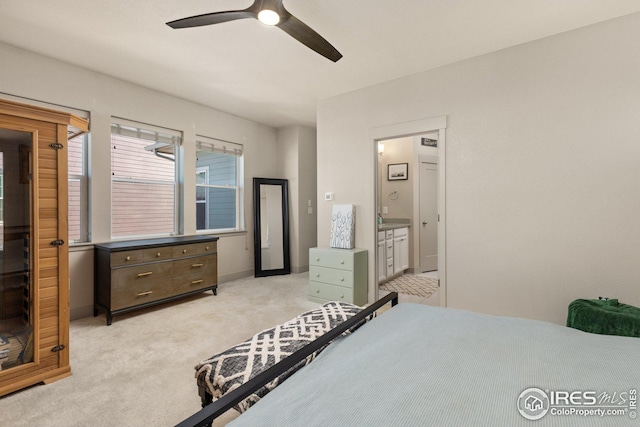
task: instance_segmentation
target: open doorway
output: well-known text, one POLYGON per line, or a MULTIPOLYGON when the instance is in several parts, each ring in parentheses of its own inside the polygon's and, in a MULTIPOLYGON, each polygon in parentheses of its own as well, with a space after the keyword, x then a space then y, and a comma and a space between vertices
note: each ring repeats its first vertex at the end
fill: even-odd
MULTIPOLYGON (((376 247, 376 284, 383 283, 385 287, 390 279, 392 285, 398 281, 410 281, 416 275, 430 277, 438 286, 435 305, 446 306, 446 280, 445 189, 445 138, 446 116, 372 129, 373 148, 376 154, 375 182, 376 190, 375 210, 378 223, 375 230, 378 243, 376 247)), ((376 285, 376 299, 379 290, 376 285)))

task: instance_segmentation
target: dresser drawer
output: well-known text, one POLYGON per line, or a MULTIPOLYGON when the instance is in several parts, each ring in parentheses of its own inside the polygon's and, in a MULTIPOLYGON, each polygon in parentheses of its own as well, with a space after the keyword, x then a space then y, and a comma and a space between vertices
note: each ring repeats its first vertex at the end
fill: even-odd
POLYGON ((144 265, 113 270, 112 275, 111 302, 111 308, 115 310, 156 300, 172 296, 171 263, 159 263, 157 264, 144 265))
POLYGON ((310 266, 317 266, 347 270, 353 270, 353 255, 350 251, 330 250, 319 250, 311 249, 310 254, 310 261, 309 259, 310 266))
POLYGON ((199 289, 210 287, 216 284, 217 280, 217 266, 216 255, 179 260, 174 262, 173 271, 173 282, 174 292, 179 293, 184 293, 199 289))
POLYGON ((115 252, 111 253, 110 258, 110 264, 112 268, 122 266, 133 265, 142 263, 144 260, 144 250, 132 250, 128 251, 115 252))
POLYGON ((338 286, 329 285, 329 284, 311 281, 309 285, 309 290, 308 294, 310 297, 317 298, 329 301, 341 301, 349 303, 354 303, 353 298, 353 291, 350 289, 338 286))
POLYGON ((147 249, 142 250, 144 262, 148 262, 170 260, 172 256, 171 248, 167 247, 161 247, 157 248, 153 248, 147 249))
POLYGON ((196 245, 196 253, 201 255, 206 254, 217 253, 217 242, 207 242, 203 243, 200 243, 196 245))
POLYGON ((199 275, 203 275, 205 271, 210 270, 216 261, 216 256, 200 256, 191 258, 181 259, 174 261, 173 266, 172 273, 174 277, 188 276, 199 275))
POLYGON ((353 274, 349 271, 316 266, 310 266, 309 271, 309 280, 330 284, 343 287, 352 288, 353 286, 353 274))
POLYGON ((199 248, 199 244, 187 244, 185 245, 179 245, 171 247, 172 253, 172 258, 179 258, 183 257, 196 255, 201 248, 199 248))
MULTIPOLYGON (((173 288, 175 293, 183 293, 190 292, 196 290, 208 288, 213 287, 216 283, 214 277, 206 272, 205 271, 203 275, 197 276, 186 276, 175 278, 173 280, 173 288)), ((215 271, 215 268, 211 269, 211 270, 215 271)))
POLYGON ((112 272, 112 288, 122 288, 136 283, 147 282, 157 282, 168 279, 170 283, 171 273, 171 263, 167 262, 168 263, 156 263, 139 265, 126 268, 114 269, 112 272))

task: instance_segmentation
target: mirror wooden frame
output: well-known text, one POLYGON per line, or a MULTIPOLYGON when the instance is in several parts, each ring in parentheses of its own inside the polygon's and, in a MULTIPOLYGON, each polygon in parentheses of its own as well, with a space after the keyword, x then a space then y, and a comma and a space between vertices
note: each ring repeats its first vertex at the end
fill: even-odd
POLYGON ((290 274, 290 246, 288 196, 288 180, 284 179, 262 178, 253 178, 253 203, 254 225, 254 267, 255 277, 261 277, 290 274), (267 269, 263 268, 262 251, 261 252, 262 244, 261 238, 262 234, 260 216, 261 208, 260 185, 272 185, 281 187, 282 201, 282 218, 283 264, 283 268, 271 269, 267 269))

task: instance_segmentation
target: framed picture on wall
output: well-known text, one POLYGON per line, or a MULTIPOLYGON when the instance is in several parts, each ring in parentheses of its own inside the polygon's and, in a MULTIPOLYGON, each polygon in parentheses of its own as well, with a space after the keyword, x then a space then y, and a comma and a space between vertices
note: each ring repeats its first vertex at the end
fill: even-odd
POLYGON ((408 180, 408 163, 399 163, 397 164, 388 164, 388 181, 401 180, 408 180))

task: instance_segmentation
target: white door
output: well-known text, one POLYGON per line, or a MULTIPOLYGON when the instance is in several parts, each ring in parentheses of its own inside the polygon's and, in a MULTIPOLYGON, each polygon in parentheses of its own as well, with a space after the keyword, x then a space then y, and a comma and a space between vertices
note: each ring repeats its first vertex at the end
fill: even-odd
POLYGON ((432 163, 420 162, 420 220, 418 225, 420 228, 420 271, 423 272, 437 270, 438 266, 437 258, 438 252, 437 236, 438 228, 437 187, 437 164, 432 163))

